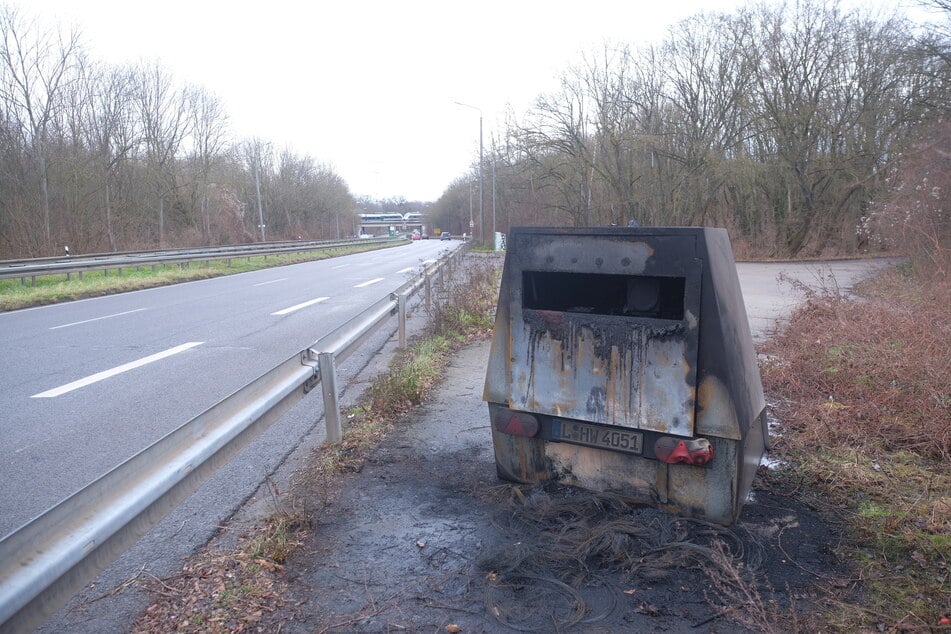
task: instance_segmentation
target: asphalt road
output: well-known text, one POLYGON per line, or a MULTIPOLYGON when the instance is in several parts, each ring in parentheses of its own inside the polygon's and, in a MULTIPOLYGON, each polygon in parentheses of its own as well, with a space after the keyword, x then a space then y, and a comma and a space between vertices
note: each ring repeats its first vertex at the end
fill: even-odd
POLYGON ((448 247, 446 242, 420 241, 389 249, 153 289, 0 314, 0 480, 0 535, 5 535, 333 329, 401 285, 427 261, 433 260, 448 247))
POLYGON ((803 295, 790 280, 818 292, 825 290, 849 295, 856 284, 875 272, 896 264, 899 260, 884 258, 875 259, 761 263, 742 262, 737 264, 738 274, 754 341, 758 343, 766 339, 782 325, 794 307, 803 301, 803 295))

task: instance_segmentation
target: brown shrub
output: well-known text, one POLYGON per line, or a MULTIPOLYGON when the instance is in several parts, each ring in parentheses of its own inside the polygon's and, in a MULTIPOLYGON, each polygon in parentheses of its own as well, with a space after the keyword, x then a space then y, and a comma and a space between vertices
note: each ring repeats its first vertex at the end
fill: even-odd
POLYGON ((921 284, 898 271, 881 277, 871 290, 876 296, 864 301, 847 301, 830 294, 811 298, 793 317, 787 331, 762 347, 765 354, 781 356, 781 362, 767 364, 762 375, 767 392, 783 394, 782 417, 789 432, 822 446, 891 451, 910 451, 929 459, 943 461, 951 459, 951 321, 947 315, 951 300, 951 284, 944 278, 935 277, 921 284))

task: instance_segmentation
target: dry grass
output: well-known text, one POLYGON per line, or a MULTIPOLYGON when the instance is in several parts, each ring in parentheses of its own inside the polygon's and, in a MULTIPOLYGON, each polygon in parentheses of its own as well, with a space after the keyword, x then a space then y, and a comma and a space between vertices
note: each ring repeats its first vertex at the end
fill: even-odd
POLYGON ((935 461, 951 461, 951 325, 947 314, 951 287, 945 279, 942 286, 909 287, 909 278, 893 272, 878 282, 877 296, 866 301, 846 301, 834 295, 812 297, 797 313, 789 330, 762 348, 769 354, 781 354, 782 362, 765 367, 769 386, 781 384, 787 405, 783 408, 787 428, 793 428, 805 441, 890 452, 905 450, 935 461))
POLYGON ((143 584, 156 598, 131 627, 131 632, 207 632, 218 633, 254 630, 258 622, 267 614, 283 606, 283 562, 311 527, 309 517, 277 513, 268 518, 240 540, 237 548, 232 551, 203 550, 189 560, 178 574, 164 579, 153 578, 143 584))
POLYGON ((912 276, 907 268, 888 273, 863 288, 868 297, 850 302, 830 292, 812 297, 793 317, 787 331, 761 348, 770 360, 762 367, 764 383, 782 423, 782 434, 774 444, 817 496, 846 517, 851 541, 843 546, 842 557, 856 561, 868 598, 861 606, 845 601, 830 623, 843 629, 876 627, 899 631, 936 627, 951 611, 951 402, 951 284, 942 276, 912 276))

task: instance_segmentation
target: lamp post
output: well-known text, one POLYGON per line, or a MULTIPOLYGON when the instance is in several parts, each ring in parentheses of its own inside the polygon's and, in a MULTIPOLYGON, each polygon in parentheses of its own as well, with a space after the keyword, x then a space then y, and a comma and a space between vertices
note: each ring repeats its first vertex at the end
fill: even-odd
POLYGON ((472 105, 460 102, 453 102, 457 105, 473 109, 479 112, 479 183, 479 194, 480 238, 483 246, 486 244, 484 232, 484 190, 483 167, 483 118, 481 109, 472 105))
POLYGON ((497 153, 495 150, 495 145, 493 142, 493 150, 492 181, 492 225, 491 240, 492 250, 493 252, 497 249, 496 240, 496 159, 497 153))

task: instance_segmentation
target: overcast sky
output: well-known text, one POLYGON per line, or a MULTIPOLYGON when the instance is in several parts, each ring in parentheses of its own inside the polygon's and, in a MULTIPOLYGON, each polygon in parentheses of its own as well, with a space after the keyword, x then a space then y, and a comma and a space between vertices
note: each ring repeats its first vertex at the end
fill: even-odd
POLYGON ((158 59, 178 80, 200 85, 223 100, 236 138, 259 137, 334 167, 357 196, 436 200, 453 179, 463 175, 478 155, 479 111, 453 104, 461 101, 482 110, 486 147, 509 105, 521 115, 539 94, 552 90, 563 70, 607 41, 637 43, 660 41, 669 25, 702 10, 730 10, 745 3, 738 0, 481 0, 466 3, 448 0, 225 1, 215 0, 30 0, 18 4, 46 22, 78 26, 93 58, 115 64, 158 59))

